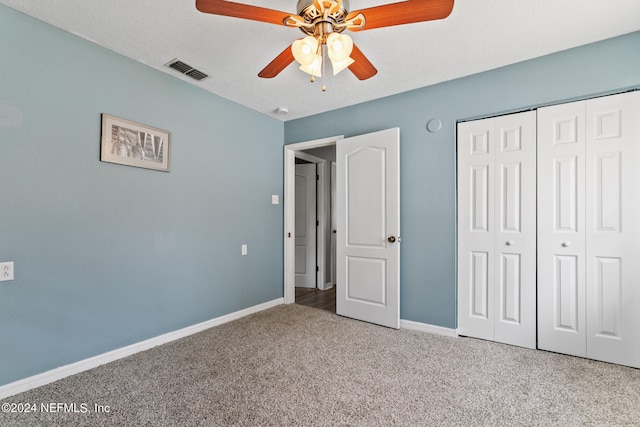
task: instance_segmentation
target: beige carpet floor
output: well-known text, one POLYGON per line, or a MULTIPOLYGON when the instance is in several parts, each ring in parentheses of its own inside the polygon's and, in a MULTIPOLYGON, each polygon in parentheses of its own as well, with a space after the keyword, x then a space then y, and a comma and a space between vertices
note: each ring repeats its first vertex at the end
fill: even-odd
POLYGON ((0 426, 94 426, 98 425, 139 426, 221 426, 232 425, 307 426, 584 426, 640 426, 640 370, 541 351, 531 350, 467 338, 453 338, 406 330, 392 330, 340 317, 321 310, 297 305, 286 305, 270 309, 3 400, 0 404, 36 404, 37 410, 30 413, 0 412, 0 426), (58 412, 42 411, 42 404, 48 408, 52 403, 58 412))

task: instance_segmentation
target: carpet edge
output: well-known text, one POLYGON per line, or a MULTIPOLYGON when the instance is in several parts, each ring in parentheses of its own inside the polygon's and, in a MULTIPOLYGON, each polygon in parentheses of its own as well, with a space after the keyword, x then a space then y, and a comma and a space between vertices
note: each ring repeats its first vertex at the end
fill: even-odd
POLYGON ((439 326, 418 322, 408 320, 400 319, 400 329, 414 330, 424 332, 451 337, 458 337, 457 330, 439 326))
POLYGON ((258 312, 284 304, 284 297, 272 300, 196 324, 170 332, 98 355, 69 364, 0 386, 0 400, 7 398, 12 396, 94 368, 170 342, 202 331, 258 312))

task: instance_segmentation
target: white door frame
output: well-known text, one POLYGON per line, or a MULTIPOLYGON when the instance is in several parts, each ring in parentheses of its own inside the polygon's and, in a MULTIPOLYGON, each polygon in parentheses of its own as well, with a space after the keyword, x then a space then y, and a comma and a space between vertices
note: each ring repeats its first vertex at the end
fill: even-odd
MULTIPOLYGON (((323 179, 329 171, 327 169, 328 161, 299 151, 321 147, 335 145, 338 140, 343 139, 343 135, 297 143, 284 146, 284 272, 284 304, 295 303, 295 157, 306 159, 314 158, 318 160, 318 173, 320 177, 318 189, 318 201, 317 210, 323 214, 318 216, 319 230, 325 230, 328 217, 328 205, 326 192, 330 190, 325 184, 323 179)), ((318 233, 318 270, 317 283, 324 287, 325 281, 325 253, 326 243, 325 232, 318 233)))

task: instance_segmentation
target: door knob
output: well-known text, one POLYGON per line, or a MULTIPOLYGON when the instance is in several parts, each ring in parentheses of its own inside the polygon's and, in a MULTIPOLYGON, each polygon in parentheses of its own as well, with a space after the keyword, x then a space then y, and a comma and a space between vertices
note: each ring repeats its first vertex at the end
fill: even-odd
POLYGON ((395 236, 391 236, 387 238, 387 241, 390 243, 394 243, 396 240, 395 236))
POLYGON ((561 246, 563 247, 567 247, 571 245, 570 244, 569 242, 562 242, 561 246))
POLYGON ((507 242, 506 240, 506 245, 509 246, 513 245, 514 242, 509 240, 507 242))

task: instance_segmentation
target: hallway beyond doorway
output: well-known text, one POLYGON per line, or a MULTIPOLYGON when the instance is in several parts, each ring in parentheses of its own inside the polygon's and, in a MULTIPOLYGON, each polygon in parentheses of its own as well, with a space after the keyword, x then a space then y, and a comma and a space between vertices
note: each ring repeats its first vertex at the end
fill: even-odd
POLYGON ((336 292, 335 286, 327 290, 323 290, 306 288, 295 288, 295 303, 298 304, 328 311, 334 314, 336 313, 336 292))

